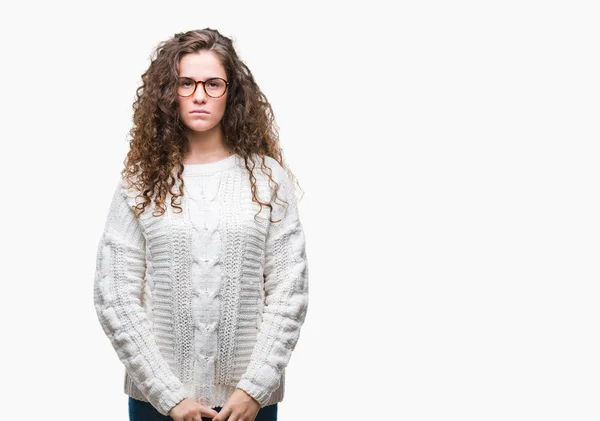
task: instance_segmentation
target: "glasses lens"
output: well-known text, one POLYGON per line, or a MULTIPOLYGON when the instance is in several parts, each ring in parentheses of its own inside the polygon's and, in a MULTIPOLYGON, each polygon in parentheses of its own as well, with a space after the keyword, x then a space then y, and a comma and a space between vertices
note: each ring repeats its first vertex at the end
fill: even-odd
POLYGON ((187 96, 191 95, 194 90, 195 86, 195 82, 188 78, 181 78, 178 80, 177 87, 177 93, 182 96, 187 96))
POLYGON ((216 78, 210 79, 205 82, 205 87, 208 94, 213 97, 218 97, 224 94, 226 88, 226 84, 224 80, 216 78))

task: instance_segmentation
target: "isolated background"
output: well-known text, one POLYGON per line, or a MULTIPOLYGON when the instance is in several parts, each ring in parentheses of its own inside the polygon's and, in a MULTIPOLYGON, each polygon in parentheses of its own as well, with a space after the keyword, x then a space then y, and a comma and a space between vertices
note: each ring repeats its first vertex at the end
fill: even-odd
POLYGON ((280 405, 280 421, 319 420, 512 420, 598 420, 600 416, 599 263, 600 244, 599 153, 599 17, 597 1, 521 1, 309 2, 40 2, 4 4, 0 7, 2 120, 0 177, 3 186, 0 320, 2 324, 2 420, 127 420, 127 402, 122 390, 123 368, 97 320, 92 302, 96 249, 127 148, 134 96, 155 45, 179 32, 210 26, 231 37, 275 110, 285 156, 305 193, 299 207, 306 234, 310 273, 310 302, 306 322, 287 370, 286 397, 280 405))

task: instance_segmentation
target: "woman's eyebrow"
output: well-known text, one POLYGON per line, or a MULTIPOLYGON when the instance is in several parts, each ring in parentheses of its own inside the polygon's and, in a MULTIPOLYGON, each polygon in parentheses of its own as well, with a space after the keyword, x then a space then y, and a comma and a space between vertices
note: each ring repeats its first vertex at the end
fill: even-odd
MULTIPOLYGON (((218 76, 210 76, 203 80, 206 80, 214 78, 223 78, 224 80, 224 77, 218 76)), ((200 79, 195 79, 194 77, 188 76, 182 76, 184 75, 178 77, 183 77, 195 80, 202 80, 200 79)))

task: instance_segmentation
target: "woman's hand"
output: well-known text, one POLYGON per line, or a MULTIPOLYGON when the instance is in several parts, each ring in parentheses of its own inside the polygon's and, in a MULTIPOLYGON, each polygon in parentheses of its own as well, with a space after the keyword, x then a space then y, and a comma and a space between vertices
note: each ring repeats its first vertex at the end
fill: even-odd
POLYGON ((260 403, 257 401, 243 390, 238 388, 234 392, 225 403, 217 416, 213 418, 213 421, 225 421, 228 417, 228 421, 254 421, 256 416, 260 409, 260 403))
POLYGON ((213 409, 203 405, 189 398, 185 398, 169 411, 169 416, 175 421, 202 421, 200 417, 206 417, 213 418, 218 415, 218 412, 213 409))

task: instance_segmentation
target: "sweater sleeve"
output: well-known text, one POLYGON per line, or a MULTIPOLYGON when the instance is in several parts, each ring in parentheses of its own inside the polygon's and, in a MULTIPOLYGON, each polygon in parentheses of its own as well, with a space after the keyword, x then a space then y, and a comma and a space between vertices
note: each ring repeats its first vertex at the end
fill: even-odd
POLYGON ((98 244, 94 285, 94 304, 97 316, 105 333, 133 381, 154 407, 163 415, 167 415, 171 408, 188 396, 181 381, 175 376, 161 354, 152 332, 147 315, 141 301, 146 265, 146 246, 145 239, 138 220, 126 200, 127 196, 120 183, 114 193, 103 233, 98 244))
POLYGON ((301 328, 306 316, 308 305, 308 269, 304 233, 299 217, 297 202, 290 180, 277 163, 273 169, 273 177, 279 184, 278 198, 272 209, 272 219, 282 221, 270 224, 266 241, 264 274, 265 302, 262 322, 248 367, 236 387, 245 391, 264 407, 272 392, 279 388, 282 373, 287 365, 299 338, 301 328), (282 206, 280 198, 289 203, 282 206), (280 175, 277 180, 275 173, 280 175))

